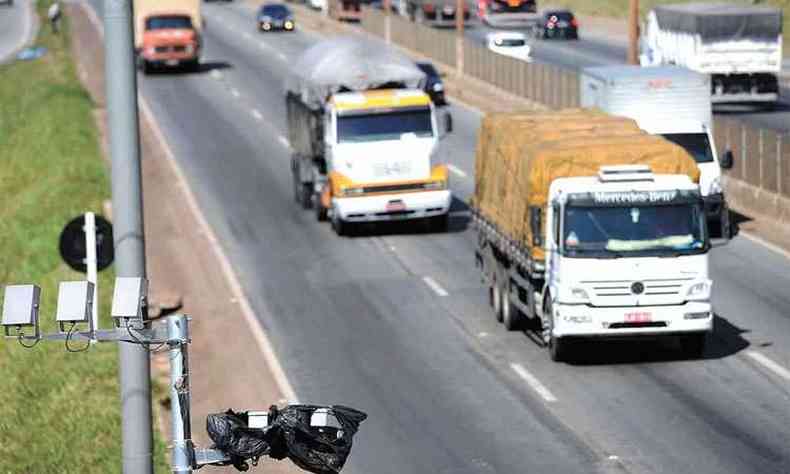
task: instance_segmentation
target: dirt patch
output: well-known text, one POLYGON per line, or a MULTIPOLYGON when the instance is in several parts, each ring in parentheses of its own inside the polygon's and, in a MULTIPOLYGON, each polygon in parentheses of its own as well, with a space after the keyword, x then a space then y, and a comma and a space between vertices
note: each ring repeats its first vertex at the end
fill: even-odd
MULTIPOLYGON (((233 292, 221 269, 221 264, 207 235, 200 231, 201 226, 188 204, 186 191, 179 186, 179 179, 162 143, 158 141, 152 125, 141 113, 140 131, 143 178, 147 265, 152 300, 168 304, 181 299, 183 313, 192 316, 192 342, 190 352, 193 438, 199 446, 210 446, 205 430, 206 414, 227 409, 266 409, 271 404, 282 403, 283 397, 244 317, 240 302, 233 298, 233 292)), ((70 4, 67 9, 73 29, 73 48, 80 76, 97 106, 96 116, 106 152, 103 41, 82 6, 70 4)), ((257 470, 278 474, 302 472, 289 461, 265 460, 257 470)), ((167 353, 152 356, 153 376, 160 379, 168 367, 167 353)), ((238 472, 232 468, 212 468, 211 472, 238 472)), ((159 420, 159 426, 168 425, 159 420)))

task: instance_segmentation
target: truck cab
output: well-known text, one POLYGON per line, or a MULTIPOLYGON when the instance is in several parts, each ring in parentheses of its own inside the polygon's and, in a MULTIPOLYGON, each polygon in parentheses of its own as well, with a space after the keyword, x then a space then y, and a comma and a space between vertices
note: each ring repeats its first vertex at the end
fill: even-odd
POLYGON ((143 11, 135 12, 138 16, 138 43, 137 50, 138 64, 143 71, 147 73, 158 67, 183 67, 194 69, 198 68, 201 51, 201 44, 200 25, 194 22, 200 21, 199 15, 186 9, 182 11, 178 10, 168 11, 158 10, 149 12, 143 11))
POLYGON ((546 258, 542 308, 544 334, 554 360, 564 357, 570 338, 612 338, 642 336, 679 336, 682 348, 690 356, 699 356, 703 351, 706 335, 713 330, 713 310, 710 302, 712 285, 709 273, 708 256, 711 246, 707 228, 703 200, 697 185, 684 175, 654 175, 645 165, 603 167, 596 177, 572 177, 557 179, 550 186, 546 218, 544 242, 546 258))
POLYGON ((327 210, 336 231, 341 234, 350 223, 429 218, 436 227, 445 228, 452 195, 448 187, 448 171, 445 165, 438 163, 437 152, 440 134, 436 111, 428 95, 420 90, 404 89, 337 93, 329 100, 323 116, 324 144, 327 183, 317 183, 321 206, 327 210))

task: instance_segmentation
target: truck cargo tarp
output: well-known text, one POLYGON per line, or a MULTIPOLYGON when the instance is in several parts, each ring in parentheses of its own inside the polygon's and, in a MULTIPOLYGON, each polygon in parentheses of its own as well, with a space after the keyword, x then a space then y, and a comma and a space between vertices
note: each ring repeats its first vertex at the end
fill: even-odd
POLYGON ((351 37, 340 37, 322 41, 308 49, 296 62, 286 80, 285 87, 286 91, 301 96, 303 102, 313 108, 318 108, 333 93, 344 91, 359 91, 379 88, 395 82, 409 88, 421 88, 426 78, 425 74, 406 56, 380 41, 368 39, 363 40, 351 37))
POLYGON ((668 5, 657 6, 654 10, 660 29, 700 35, 703 41, 719 40, 760 39, 768 39, 775 40, 782 32, 782 11, 777 8, 762 6, 756 6, 710 3, 692 3, 688 4, 668 5))

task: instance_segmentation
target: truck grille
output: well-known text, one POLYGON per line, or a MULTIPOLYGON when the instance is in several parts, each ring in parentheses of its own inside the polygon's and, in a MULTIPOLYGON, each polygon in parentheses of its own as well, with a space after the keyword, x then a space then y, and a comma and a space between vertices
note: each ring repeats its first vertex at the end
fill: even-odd
POLYGON ((385 185, 377 186, 367 186, 363 187, 363 192, 367 193, 400 192, 406 191, 417 190, 424 190, 424 183, 406 183, 404 184, 385 185))
POLYGON ((186 46, 180 45, 175 45, 171 46, 155 46, 155 53, 164 53, 175 52, 182 53, 186 51, 186 46))
MULTIPOLYGON (((644 285, 644 291, 640 295, 649 296, 674 296, 680 294, 685 284, 692 280, 690 277, 686 279, 655 279, 641 280, 644 285)), ((631 286, 635 281, 602 281, 598 282, 588 281, 582 283, 591 287, 593 294, 597 297, 609 297, 632 296, 631 286)))

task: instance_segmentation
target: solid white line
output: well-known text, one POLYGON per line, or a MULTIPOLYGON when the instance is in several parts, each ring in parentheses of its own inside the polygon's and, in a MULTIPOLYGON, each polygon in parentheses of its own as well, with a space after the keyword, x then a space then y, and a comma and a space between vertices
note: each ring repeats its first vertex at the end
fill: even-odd
POLYGON ((453 173, 462 178, 468 177, 467 176, 467 175, 464 171, 457 167, 451 164, 447 164, 449 171, 453 173))
POLYGON ((550 390, 546 387, 522 365, 517 363, 511 363, 510 366, 517 374, 547 402, 556 402, 557 398, 552 394, 550 390))
POLYGON ((251 113, 256 120, 261 120, 263 119, 263 115, 256 109, 253 109, 251 113))
POLYGON ((423 280, 438 296, 443 297, 448 296, 447 291, 442 288, 438 283, 429 276, 424 276, 423 280))
POLYGON ((740 231, 737 236, 742 236, 751 241, 785 257, 785 258, 790 259, 790 252, 781 248, 778 246, 765 240, 764 239, 746 231, 740 231))
POLYGON ((758 352, 754 351, 747 351, 745 354, 775 374, 789 382, 790 380, 790 371, 766 356, 758 352))
POLYGON ((215 69, 210 72, 210 75, 213 79, 220 80, 223 78, 223 75, 221 71, 215 69))
POLYGON ((230 91, 232 95, 236 98, 238 98, 240 97, 240 93, 237 89, 233 88, 231 88, 230 91))
POLYGON ((281 135, 279 137, 278 135, 278 140, 285 148, 289 148, 291 147, 290 143, 287 138, 281 135))
MULTIPOLYGON (((260 350, 272 372, 275 382, 285 398, 293 403, 299 400, 276 355, 269 339, 255 315, 229 260, 218 242, 215 234, 200 210, 193 192, 189 186, 185 176, 177 162, 171 148, 158 124, 154 119, 154 115, 144 97, 141 94, 138 98, 141 111, 150 124, 157 139, 162 145, 164 151, 180 185, 184 190, 187 204, 210 242, 233 294, 232 296, 238 300, 244 317, 260 350)), ((82 3, 81 7, 86 11, 94 24, 103 37, 104 31, 93 9, 82 3)))

